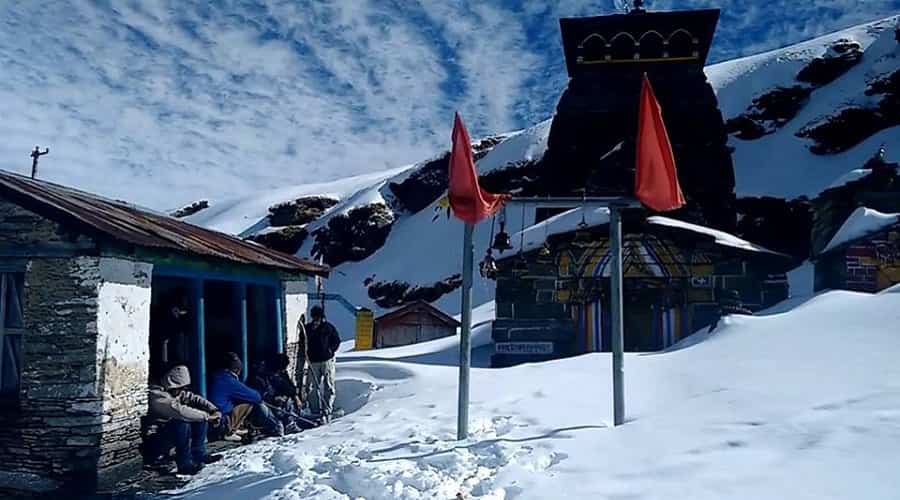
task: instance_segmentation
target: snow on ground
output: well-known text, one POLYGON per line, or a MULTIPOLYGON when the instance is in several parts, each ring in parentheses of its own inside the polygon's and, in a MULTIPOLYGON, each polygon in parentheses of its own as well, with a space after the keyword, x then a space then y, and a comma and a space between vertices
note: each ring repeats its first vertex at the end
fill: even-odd
POLYGON ((842 245, 882 230, 900 221, 900 214, 885 214, 875 210, 862 207, 858 207, 846 220, 822 252, 825 253, 842 245))
POLYGON ((734 159, 738 195, 772 195, 792 198, 801 195, 814 196, 829 186, 831 181, 854 169, 861 167, 883 142, 890 151, 900 151, 900 126, 879 132, 848 151, 837 155, 818 156, 808 152, 810 141, 794 136, 800 129, 850 106, 872 103, 878 98, 863 95, 868 81, 898 69, 900 51, 892 31, 900 19, 900 15, 883 20, 859 26, 778 50, 709 66, 705 70, 716 92, 723 115, 727 120, 746 111, 754 98, 779 86, 788 87, 801 84, 795 80, 796 74, 812 59, 825 54, 830 44, 843 38, 859 41, 865 52, 862 62, 833 82, 813 91, 807 103, 795 117, 777 132, 753 141, 745 141, 732 137, 729 144, 735 148, 734 159))
MULTIPOLYGON (((662 354, 626 354, 627 425, 610 428, 610 356, 598 354, 504 369, 472 369, 471 438, 455 442, 456 368, 385 350, 341 355, 338 365, 338 403, 348 414, 326 427, 233 450, 220 463, 207 468, 179 493, 181 498, 206 499, 452 499, 460 491, 469 499, 619 498, 624 499, 895 498, 899 489, 900 445, 900 339, 894 327, 900 319, 899 295, 830 292, 809 300, 786 313, 764 316, 727 318, 714 335, 693 346, 662 354)), ((431 344, 434 352, 450 354, 444 338, 431 344)))

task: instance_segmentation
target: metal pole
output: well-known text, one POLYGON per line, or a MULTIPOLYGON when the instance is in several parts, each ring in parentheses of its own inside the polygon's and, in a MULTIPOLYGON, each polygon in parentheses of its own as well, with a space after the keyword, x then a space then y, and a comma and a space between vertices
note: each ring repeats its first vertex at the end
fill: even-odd
POLYGON ((205 313, 204 282, 199 279, 195 279, 192 284, 193 306, 195 312, 196 344, 196 363, 197 369, 195 386, 199 395, 206 397, 206 366, 205 331, 205 313))
POLYGON ((468 436, 469 379, 471 349, 470 342, 471 318, 471 292, 473 276, 473 265, 474 257, 473 238, 474 224, 466 223, 464 227, 463 258, 460 341, 459 369, 458 426, 457 436, 458 440, 465 440, 468 436))
POLYGON ((246 382, 248 374, 248 355, 249 351, 248 346, 248 320, 247 297, 247 287, 246 283, 238 283, 236 286, 236 300, 239 313, 240 343, 240 353, 242 364, 241 380, 246 382))
POLYGON ((624 385, 624 362, 623 358, 624 344, 623 309, 623 274, 621 207, 612 202, 609 206, 610 214, 610 249, 612 260, 611 278, 612 354, 613 402, 614 425, 618 426, 624 423, 625 408, 624 385))

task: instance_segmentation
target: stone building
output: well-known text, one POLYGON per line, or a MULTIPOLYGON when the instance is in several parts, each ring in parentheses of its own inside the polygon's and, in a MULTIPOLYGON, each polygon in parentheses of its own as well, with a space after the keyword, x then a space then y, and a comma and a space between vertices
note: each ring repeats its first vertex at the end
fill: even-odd
POLYGON ((570 80, 558 103, 540 170, 548 175, 531 189, 524 189, 523 196, 570 196, 584 192, 591 196, 631 196, 633 192, 638 107, 643 75, 648 75, 662 109, 677 165, 679 179, 689 205, 677 215, 691 222, 731 232, 735 229, 736 217, 733 164, 724 121, 714 92, 703 70, 719 15, 719 10, 699 10, 668 12, 650 12, 636 10, 628 14, 560 19, 560 26, 566 67, 570 80))
POLYGON ((880 291, 900 283, 900 214, 895 213, 887 214, 861 206, 851 214, 824 249, 813 257, 814 267, 814 290, 840 289, 872 293, 880 291))
MULTIPOLYGON (((789 296, 785 272, 794 265, 791 257, 765 249, 724 232, 660 216, 647 217, 640 211, 624 212, 623 243, 624 346, 626 351, 655 351, 668 347, 694 332, 713 323, 718 317, 718 304, 722 296, 738 295, 746 308, 757 310, 773 305, 789 296)), ((492 335, 495 345, 492 366, 505 366, 587 353, 610 350, 610 272, 608 246, 608 212, 604 209, 583 210, 575 209, 558 215, 529 228, 511 239, 518 247, 497 262, 496 315, 492 335)))
POLYGON ((416 301, 374 319, 375 348, 382 348, 409 345, 455 335, 460 323, 456 320, 425 301, 416 301))
POLYGON ((140 423, 147 409, 147 380, 177 360, 189 364, 197 393, 205 394, 207 362, 223 350, 237 351, 247 361, 274 351, 296 351, 297 340, 294 325, 307 306, 306 283, 310 276, 327 274, 327 268, 120 202, 107 200, 68 188, 0 171, 0 400, 0 491, 96 491, 140 466, 140 423))

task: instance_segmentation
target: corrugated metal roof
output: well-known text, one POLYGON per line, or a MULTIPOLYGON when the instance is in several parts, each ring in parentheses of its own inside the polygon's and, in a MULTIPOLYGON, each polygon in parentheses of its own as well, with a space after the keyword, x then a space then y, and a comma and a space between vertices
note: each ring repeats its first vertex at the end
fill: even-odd
POLYGON ((328 275, 329 268, 297 257, 272 250, 257 244, 241 240, 233 236, 192 225, 171 217, 159 214, 118 201, 107 200, 98 196, 44 181, 32 179, 0 170, 0 193, 12 201, 49 218, 82 226, 89 232, 98 232, 112 239, 142 247, 168 249, 200 256, 222 259, 238 263, 261 266, 316 275, 328 275))
POLYGON ((434 316, 450 327, 458 327, 461 323, 452 317, 428 303, 420 300, 405 305, 374 319, 375 323, 389 322, 398 317, 411 312, 422 311, 434 316))

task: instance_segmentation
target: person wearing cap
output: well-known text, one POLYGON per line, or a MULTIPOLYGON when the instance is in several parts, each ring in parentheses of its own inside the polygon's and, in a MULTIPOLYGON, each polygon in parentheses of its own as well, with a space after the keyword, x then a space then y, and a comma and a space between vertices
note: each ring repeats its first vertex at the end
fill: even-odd
POLYGON ((325 319, 324 311, 321 306, 313 306, 310 311, 311 322, 305 328, 307 335, 307 355, 309 363, 309 373, 307 379, 307 398, 311 412, 320 416, 323 423, 327 423, 331 418, 335 396, 335 355, 340 345, 340 337, 335 327, 325 319))
POLYGON ((234 435, 248 417, 252 414, 256 424, 261 426, 267 435, 276 436, 282 436, 284 432, 284 427, 265 405, 261 394, 241 381, 239 377, 241 373, 243 365, 237 354, 230 352, 225 354, 224 367, 214 373, 210 381, 209 392, 210 399, 221 411, 224 416, 223 423, 226 440, 234 435))
POLYGON ((208 425, 217 426, 222 416, 218 408, 211 402, 187 389, 191 382, 189 370, 185 365, 176 365, 166 372, 161 379, 159 385, 149 385, 149 418, 159 429, 159 434, 150 447, 151 461, 158 465, 168 461, 168 452, 173 444, 176 451, 177 473, 195 475, 203 466, 220 460, 222 455, 211 455, 207 453, 206 446, 208 425))

